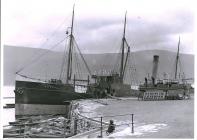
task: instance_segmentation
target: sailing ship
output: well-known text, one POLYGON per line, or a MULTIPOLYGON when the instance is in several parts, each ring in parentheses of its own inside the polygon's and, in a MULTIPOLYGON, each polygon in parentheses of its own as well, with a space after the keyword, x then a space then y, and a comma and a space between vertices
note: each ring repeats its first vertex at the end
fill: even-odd
MULTIPOLYGON (((73 100, 80 99, 93 98, 94 97, 92 93, 79 93, 75 92, 76 81, 83 81, 87 84, 82 86, 88 86, 89 82, 89 78, 85 79, 76 79, 74 76, 74 80, 70 78, 73 75, 72 70, 72 59, 74 54, 73 53, 74 47, 73 49, 75 39, 73 35, 74 13, 74 7, 73 5, 72 20, 72 21, 70 29, 71 30, 69 36, 68 34, 69 40, 69 50, 68 55, 66 83, 63 83, 63 81, 59 79, 52 79, 48 81, 43 81, 37 82, 16 80, 15 83, 15 116, 27 115, 44 114, 67 114, 68 111, 69 113, 69 109, 70 101, 73 100), (73 85, 73 82, 70 81, 75 81, 73 85)), ((21 72, 17 72, 16 74, 24 78, 30 79, 34 79, 35 78, 28 77, 25 75, 19 73, 21 72)), ((88 70, 89 70, 88 66, 82 54, 80 54, 85 63, 88 70)))
POLYGON ((121 49, 120 56, 121 58, 119 63, 120 65, 120 69, 118 70, 113 70, 107 73, 103 74, 96 74, 92 75, 93 80, 94 78, 95 83, 93 83, 92 87, 94 87, 94 92, 96 96, 101 98, 107 96, 113 98, 114 96, 119 97, 127 97, 132 95, 131 85, 129 84, 124 83, 124 79, 126 74, 126 69, 128 66, 129 62, 128 62, 130 55, 130 47, 126 39, 126 34, 125 36, 126 29, 127 15, 127 11, 125 14, 124 23, 122 40, 121 45, 121 49))
POLYGON ((186 79, 184 75, 181 79, 180 74, 178 78, 178 64, 180 61, 179 51, 180 43, 180 38, 179 36, 177 55, 176 53, 175 69, 174 78, 172 79, 165 79, 167 78, 162 79, 158 79, 157 77, 157 73, 159 65, 159 57, 158 55, 154 55, 153 58, 153 63, 152 74, 151 79, 146 77, 145 78, 145 82, 139 86, 140 93, 138 97, 138 99, 147 100, 177 100, 188 99, 190 98, 190 94, 191 84, 187 81, 192 80, 192 78, 188 78, 186 79))
MULTIPOLYGON (((130 52, 130 47, 127 42, 125 37, 126 23, 126 14, 125 14, 123 35, 122 40, 121 50, 120 72, 113 72, 107 75, 100 75, 92 74, 82 54, 78 48, 82 60, 83 60, 89 74, 86 79, 80 79, 76 78, 72 68, 74 44, 76 44, 75 39, 73 35, 74 13, 74 7, 73 5, 72 20, 70 29, 69 40, 69 45, 67 63, 66 80, 65 84, 61 79, 52 79, 48 81, 34 82, 30 81, 18 80, 15 81, 15 116, 31 115, 48 114, 68 114, 71 104, 72 100, 82 99, 99 98, 109 97, 116 96, 129 96, 131 91, 130 84, 124 84, 123 82, 128 59, 130 52), (79 93, 75 91, 75 86, 82 86, 87 89, 85 93, 79 93), (82 84, 82 85, 77 84, 77 81, 86 82, 86 85, 82 84), (95 82, 92 84, 90 78, 94 79, 95 82), (125 54, 125 49, 127 51, 125 54)), ((24 78, 34 79, 22 74, 18 71, 16 74, 24 78)))

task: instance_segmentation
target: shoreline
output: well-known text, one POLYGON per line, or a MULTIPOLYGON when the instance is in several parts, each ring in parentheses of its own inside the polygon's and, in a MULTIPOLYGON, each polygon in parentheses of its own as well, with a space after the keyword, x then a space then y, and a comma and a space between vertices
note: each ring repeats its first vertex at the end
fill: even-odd
MULTIPOLYGON (((120 127, 117 127, 116 131, 111 135, 105 137, 126 138, 194 138, 194 97, 192 94, 191 99, 187 100, 174 100, 152 101, 138 101, 137 98, 121 98, 120 100, 114 99, 99 99, 99 102, 95 100, 79 100, 74 102, 74 104, 78 104, 75 113, 78 113, 88 118, 93 118, 97 117, 98 122, 100 117, 103 116, 103 122, 108 123, 112 118, 117 126, 126 123, 126 124, 131 123, 131 116, 117 116, 115 115, 122 114, 127 114, 134 113, 134 129, 135 131, 133 135, 131 132, 131 125, 124 125, 120 127), (107 116, 113 116, 117 117, 104 117, 107 116), (108 103, 105 105, 102 103, 108 103)), ((100 133, 96 132, 93 134, 85 135, 84 137, 94 138, 100 133)), ((79 135, 83 136, 83 133, 88 133, 88 130, 83 131, 75 136, 76 137, 79 135)), ((99 126, 97 123, 95 127, 99 126)))
MULTIPOLYGON (((100 106, 93 111, 98 113, 97 116, 106 116, 122 114, 129 113, 134 113, 134 121, 135 131, 133 135, 131 132, 131 126, 123 126, 118 128, 116 132, 111 135, 105 137, 114 138, 112 137, 119 138, 194 138, 194 96, 192 93, 191 99, 187 100, 174 100, 152 101, 139 101, 135 98, 123 98, 122 100, 108 99, 100 99, 109 103, 105 106, 100 106)), ((116 118, 103 117, 103 122, 109 122, 110 118, 114 120, 116 125, 120 125, 122 123, 131 123, 131 116, 125 117, 114 117, 116 118)), ((100 133, 95 131, 94 134, 88 134, 88 131, 87 134, 78 134, 83 137, 94 138, 100 133)), ((75 136, 77 138, 81 138, 76 136, 75 136)))

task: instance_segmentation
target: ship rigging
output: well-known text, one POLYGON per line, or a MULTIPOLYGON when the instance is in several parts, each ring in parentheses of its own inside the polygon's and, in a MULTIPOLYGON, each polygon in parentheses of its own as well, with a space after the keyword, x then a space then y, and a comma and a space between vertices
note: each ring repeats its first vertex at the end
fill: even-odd
MULTIPOLYGON (((51 52, 49 51, 52 50, 61 45, 61 43, 69 41, 68 42, 68 48, 67 50, 65 46, 64 53, 64 55, 62 61, 61 67, 60 70, 59 79, 55 78, 56 79, 47 79, 54 82, 55 81, 59 81, 57 82, 64 81, 65 81, 66 84, 70 84, 69 83, 73 84, 74 77, 77 79, 82 81, 83 77, 84 78, 80 72, 81 70, 86 71, 86 77, 91 76, 91 72, 89 67, 83 55, 80 50, 78 45, 73 34, 74 18, 75 10, 74 12, 75 5, 73 5, 72 18, 71 27, 68 27, 66 33, 67 37, 62 40, 54 45, 48 50, 45 51, 26 65, 19 69, 15 74, 26 79, 38 81, 47 83, 49 81, 40 78, 36 78, 28 75, 22 74, 23 71, 28 68, 32 65, 39 61, 39 60, 51 52), (72 70, 74 69, 75 71, 72 70), (70 32, 69 30, 70 28, 70 32), (74 62, 75 60, 75 64, 74 62)), ((84 81, 86 81, 87 80, 83 80, 84 81)))

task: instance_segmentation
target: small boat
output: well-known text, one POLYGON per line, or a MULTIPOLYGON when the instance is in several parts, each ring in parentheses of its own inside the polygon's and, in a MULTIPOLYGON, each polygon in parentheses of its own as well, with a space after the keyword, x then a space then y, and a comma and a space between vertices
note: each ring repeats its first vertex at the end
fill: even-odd
POLYGON ((3 108, 15 108, 15 104, 5 104, 7 105, 3 106, 3 108))

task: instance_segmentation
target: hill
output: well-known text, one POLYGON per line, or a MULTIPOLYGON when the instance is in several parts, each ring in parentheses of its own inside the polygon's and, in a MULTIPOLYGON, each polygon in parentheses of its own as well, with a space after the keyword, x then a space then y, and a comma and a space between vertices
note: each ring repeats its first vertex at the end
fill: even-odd
MULTIPOLYGON (((15 79, 21 77, 16 77, 15 73, 19 70, 25 66, 24 70, 21 71, 21 73, 34 77, 46 79, 53 78, 58 78, 60 74, 62 61, 63 61, 63 52, 57 52, 43 49, 12 46, 5 45, 4 48, 4 57, 3 55, 4 61, 3 67, 4 73, 4 85, 14 85, 15 79), (47 55, 41 56, 47 53, 47 55)), ((151 76, 152 67, 153 55, 159 55, 159 63, 158 76, 161 77, 163 76, 164 72, 173 75, 175 68, 174 63, 175 65, 175 61, 176 53, 168 51, 161 50, 149 50, 145 51, 140 51, 131 53, 129 68, 129 72, 125 80, 126 83, 131 83, 130 79, 134 78, 136 82, 143 81, 144 77, 150 74, 151 76)), ((120 61, 118 58, 120 54, 110 53, 104 54, 84 54, 84 57, 88 64, 90 68, 92 73, 110 70, 114 68, 119 69, 118 65, 120 61)), ((180 54, 181 65, 181 70, 185 73, 186 77, 194 78, 194 55, 186 54, 180 54)))

